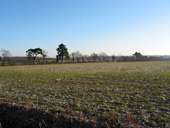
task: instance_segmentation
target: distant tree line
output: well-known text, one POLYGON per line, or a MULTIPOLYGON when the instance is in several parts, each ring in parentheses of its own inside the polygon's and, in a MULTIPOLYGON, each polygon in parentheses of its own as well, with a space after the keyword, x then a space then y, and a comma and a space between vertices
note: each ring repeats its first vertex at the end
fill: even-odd
POLYGON ((131 56, 121 56, 123 55, 115 56, 116 55, 108 56, 105 52, 101 52, 100 54, 93 53, 89 55, 83 55, 80 51, 76 51, 69 54, 67 47, 62 42, 57 48, 56 50, 57 54, 56 53, 56 58, 48 58, 48 53, 46 50, 39 48, 35 48, 33 49, 31 48, 26 51, 26 57, 12 57, 12 56, 9 50, 7 50, 1 49, 0 52, 1 53, 0 60, 0 65, 7 65, 26 64, 40 64, 59 63, 71 63, 90 62, 124 62, 143 61, 170 61, 170 56, 143 56, 140 52, 136 52, 131 56))

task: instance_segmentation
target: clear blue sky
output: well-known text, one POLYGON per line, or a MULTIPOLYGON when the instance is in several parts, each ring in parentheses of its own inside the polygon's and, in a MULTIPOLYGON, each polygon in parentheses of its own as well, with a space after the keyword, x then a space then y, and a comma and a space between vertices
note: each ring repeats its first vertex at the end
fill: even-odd
POLYGON ((10 51, 13 56, 25 56, 27 52, 24 52, 30 48, 35 48, 39 47, 49 52, 48 56, 52 57, 56 57, 56 49, 60 43, 64 43, 67 47, 70 53, 72 52, 79 51, 83 54, 87 54, 104 52, 110 55, 112 54, 131 55, 135 52, 140 52, 144 55, 170 55, 170 0, 0 0, 0 49, 5 49, 10 51))

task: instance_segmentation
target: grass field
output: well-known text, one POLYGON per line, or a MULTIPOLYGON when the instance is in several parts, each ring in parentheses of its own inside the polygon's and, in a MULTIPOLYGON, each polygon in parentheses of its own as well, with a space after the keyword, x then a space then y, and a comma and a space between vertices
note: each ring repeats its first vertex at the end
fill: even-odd
MULTIPOLYGON (((40 110, 55 117, 58 115, 71 120, 71 124, 73 119, 79 122, 84 122, 84 126, 90 122, 90 127, 96 127, 100 126, 105 127, 122 127, 129 126, 135 127, 139 126, 146 127, 170 127, 170 62, 126 62, 114 63, 93 63, 71 64, 36 65, 32 66, 12 66, 0 67, 0 104, 8 104, 16 107, 18 106, 27 109, 33 109, 40 110)), ((2 119, 0 119, 1 125, 5 125, 2 119)))

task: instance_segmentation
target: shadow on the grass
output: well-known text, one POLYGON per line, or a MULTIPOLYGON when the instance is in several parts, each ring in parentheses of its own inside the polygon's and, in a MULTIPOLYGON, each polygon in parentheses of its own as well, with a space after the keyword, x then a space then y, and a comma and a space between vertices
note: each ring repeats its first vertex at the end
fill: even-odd
POLYGON ((39 110, 35 109, 27 109, 23 107, 11 106, 13 105, 5 104, 0 104, 0 128, 78 128, 83 127, 87 128, 94 127, 94 126, 92 123, 84 121, 79 119, 68 117, 63 115, 53 116, 49 114, 39 110))
POLYGON ((96 121, 98 122, 87 120, 89 119, 84 119, 81 117, 77 117, 69 115, 62 113, 57 113, 49 114, 40 110, 32 108, 28 108, 30 109, 20 106, 13 105, 6 103, 0 103, 0 128, 118 128, 123 127, 142 128, 150 128, 147 126, 142 126, 138 124, 124 123, 120 124, 122 125, 117 125, 113 124, 113 121, 104 120, 96 121))

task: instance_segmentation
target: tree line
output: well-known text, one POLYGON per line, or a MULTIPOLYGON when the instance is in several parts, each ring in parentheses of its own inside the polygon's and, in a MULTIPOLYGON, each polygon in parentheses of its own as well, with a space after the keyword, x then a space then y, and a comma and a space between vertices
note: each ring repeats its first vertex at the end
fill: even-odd
MULTIPOLYGON (((90 55, 84 55, 79 52, 80 51, 73 52, 69 54, 67 47, 62 43, 61 43, 56 50, 57 54, 56 55, 56 59, 50 59, 50 60, 46 57, 48 57, 48 53, 46 50, 39 48, 35 48, 33 49, 31 48, 26 51, 26 59, 23 59, 23 61, 19 63, 28 64, 32 64, 39 63, 37 64, 43 63, 41 64, 48 63, 55 63, 74 62, 102 62, 111 61, 122 62, 141 61, 153 61, 166 60, 170 60, 170 59, 166 59, 162 57, 151 57, 143 56, 140 52, 136 52, 131 56, 114 56, 116 55, 108 56, 105 52, 101 52, 100 54, 93 53, 90 55), (27 63, 24 63, 25 62, 27 63)), ((9 50, 7 50, 1 49, 1 55, 0 57, 1 65, 5 65, 5 63, 11 64, 9 63, 15 63, 16 59, 11 59, 12 56, 9 50)))
MULTIPOLYGON (((99 54, 94 53, 93 52, 90 56, 81 54, 79 51, 74 52, 73 51, 70 55, 66 46, 67 45, 62 44, 60 44, 56 50, 57 51, 56 60, 57 63, 72 62, 77 62, 94 61, 108 61, 109 59, 108 60, 108 56, 107 54, 103 52, 98 55, 99 54)), ((34 65, 36 60, 36 59, 38 55, 41 55, 43 60, 43 62, 44 62, 47 56, 48 51, 43 50, 40 48, 37 48, 33 49, 28 49, 26 52, 27 57, 30 62, 31 60, 34 65)), ((112 56, 112 61, 114 61, 115 57, 116 56, 112 56)))

